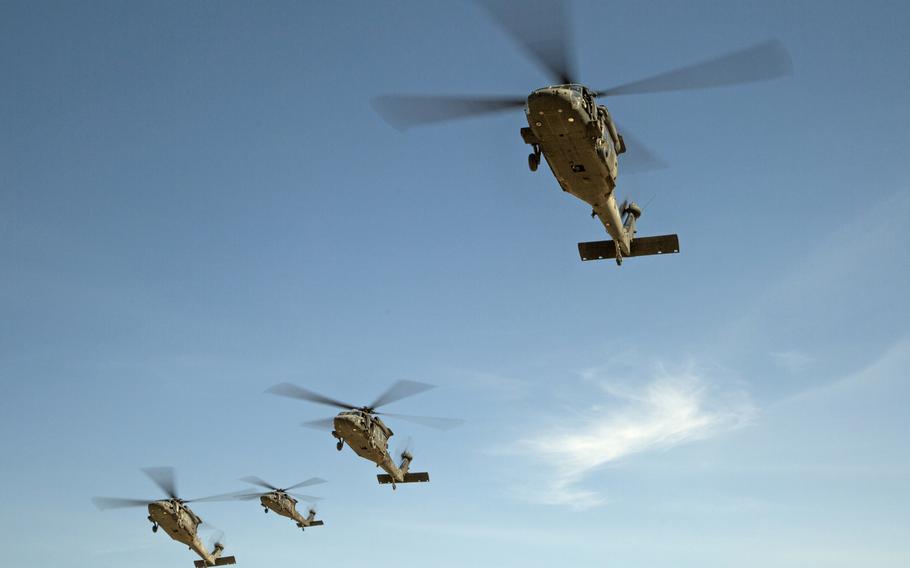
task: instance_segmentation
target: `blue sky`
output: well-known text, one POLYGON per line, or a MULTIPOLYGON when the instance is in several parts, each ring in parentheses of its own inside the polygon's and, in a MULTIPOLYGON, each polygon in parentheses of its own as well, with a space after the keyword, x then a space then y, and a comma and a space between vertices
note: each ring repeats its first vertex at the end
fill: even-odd
POLYGON ((547 170, 527 171, 521 112, 398 133, 373 114, 369 98, 386 92, 522 95, 549 82, 474 4, 448 2, 360 3, 0 2, 0 368, 0 547, 8 566, 189 566, 193 554, 150 529, 143 510, 97 512, 88 500, 95 495, 158 497, 140 466, 174 465, 185 497, 235 490, 250 473, 284 486, 317 475, 326 527, 304 533, 247 503, 200 504, 195 511, 227 533, 228 550, 247 566, 348 561, 385 566, 906 566, 910 561, 908 419, 908 173, 908 8, 900 2, 577 2, 572 17, 581 78, 595 88, 638 78, 773 37, 789 47, 795 76, 752 86, 606 100, 613 116, 670 164, 670 169, 621 178, 620 193, 651 202, 639 224, 641 234, 680 233, 682 254, 614 263, 579 263, 575 242, 604 238, 582 203, 561 192, 547 170), (440 388, 390 407, 391 411, 465 418, 464 427, 444 433, 390 420, 399 438, 414 437, 415 468, 429 470, 433 482, 392 491, 375 483, 375 468, 297 422, 329 416, 326 409, 260 394, 272 384, 289 380, 339 398, 366 402, 398 378, 431 382, 440 388))

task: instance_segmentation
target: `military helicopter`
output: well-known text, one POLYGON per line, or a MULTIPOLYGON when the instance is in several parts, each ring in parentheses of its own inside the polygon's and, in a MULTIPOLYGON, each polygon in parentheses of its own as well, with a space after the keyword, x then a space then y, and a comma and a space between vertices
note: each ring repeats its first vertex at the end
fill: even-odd
POLYGON ((380 413, 375 410, 392 402, 432 389, 433 385, 412 381, 398 381, 367 406, 357 406, 330 398, 290 383, 282 383, 269 388, 266 393, 308 401, 343 409, 335 418, 304 422, 304 426, 331 431, 332 436, 337 439, 336 450, 341 451, 346 443, 359 456, 373 462, 387 473, 376 475, 380 484, 391 484, 394 490, 398 483, 429 482, 428 472, 410 472, 409 468, 414 456, 407 450, 400 452, 400 463, 396 465, 388 451, 388 441, 393 435, 392 430, 385 425, 378 415, 392 417, 443 430, 449 429, 461 424, 462 420, 384 413, 380 413))
MULTIPOLYGON (((527 160, 531 172, 536 171, 543 155, 563 191, 580 199, 592 207, 592 217, 597 216, 613 240, 578 243, 581 261, 614 258, 619 266, 626 257, 680 252, 677 234, 636 238, 636 223, 643 211, 639 205, 630 201, 617 202, 615 191, 619 168, 619 156, 627 152, 626 141, 605 106, 597 103, 598 98, 635 94, 726 86, 777 78, 792 73, 792 64, 785 48, 777 41, 764 42, 705 61, 606 89, 591 89, 577 81, 568 41, 568 19, 565 3, 545 0, 527 0, 520 2, 480 1, 528 55, 556 80, 556 84, 535 90, 527 97, 381 96, 373 99, 373 106, 388 123, 401 130, 418 125, 524 108, 528 125, 520 130, 522 138, 533 149, 527 160)), ((640 171, 662 166, 660 160, 631 139, 627 158, 637 158, 640 171)))
POLYGON ((323 520, 315 520, 316 513, 315 508, 311 507, 307 517, 303 517, 296 507, 298 499, 312 503, 320 499, 316 497, 289 492, 298 488, 324 483, 323 479, 314 477, 286 488, 280 489, 260 478, 255 476, 247 476, 240 480, 269 490, 268 491, 251 493, 246 492, 235 495, 234 499, 249 500, 259 498, 266 514, 270 509, 279 515, 295 520, 297 526, 303 530, 307 527, 324 525, 323 520))
POLYGON ((174 540, 185 544, 203 559, 193 562, 197 568, 212 566, 232 565, 236 563, 234 556, 221 556, 224 547, 219 538, 214 541, 210 553, 197 534, 199 527, 203 522, 186 504, 194 502, 225 500, 231 498, 233 494, 226 494, 187 500, 180 499, 177 494, 174 470, 170 467, 152 467, 141 469, 169 498, 158 500, 131 499, 104 497, 96 497, 91 500, 101 510, 120 508, 147 506, 149 514, 148 519, 152 524, 152 531, 157 532, 160 526, 174 540))

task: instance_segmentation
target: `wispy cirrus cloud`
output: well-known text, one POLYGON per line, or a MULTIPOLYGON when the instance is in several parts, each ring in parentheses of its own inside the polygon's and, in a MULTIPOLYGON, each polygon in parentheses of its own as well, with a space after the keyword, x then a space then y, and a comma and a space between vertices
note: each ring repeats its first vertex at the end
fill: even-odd
POLYGON ((775 351, 770 354, 773 361, 779 366, 783 368, 791 374, 797 374, 810 367, 814 360, 811 356, 798 350, 790 349, 791 350, 775 351))
POLYGON ((585 408, 573 419, 560 421, 561 426, 539 435, 521 440, 516 445, 518 452, 531 458, 544 475, 525 496, 547 504, 564 505, 580 509, 603 505, 608 499, 599 492, 582 486, 585 478, 604 466, 635 454, 652 450, 664 449, 696 440, 708 438, 748 423, 757 413, 747 394, 739 388, 722 389, 692 366, 680 372, 671 373, 662 368, 655 369, 648 380, 639 386, 631 386, 625 381, 612 379, 610 370, 590 370, 582 375, 595 386, 595 394, 587 399, 585 408))

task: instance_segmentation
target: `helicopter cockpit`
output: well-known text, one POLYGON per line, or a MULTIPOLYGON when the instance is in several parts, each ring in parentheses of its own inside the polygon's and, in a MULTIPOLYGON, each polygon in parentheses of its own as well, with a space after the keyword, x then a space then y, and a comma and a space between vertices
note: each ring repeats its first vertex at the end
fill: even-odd
POLYGON ((613 143, 617 155, 624 153, 626 149, 623 139, 619 134, 608 110, 604 105, 597 105, 597 117, 604 125, 613 143))

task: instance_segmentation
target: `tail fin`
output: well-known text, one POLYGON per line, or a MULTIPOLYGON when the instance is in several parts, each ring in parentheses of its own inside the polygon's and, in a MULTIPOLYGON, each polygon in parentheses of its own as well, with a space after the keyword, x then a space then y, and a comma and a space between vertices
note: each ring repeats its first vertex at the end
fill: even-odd
POLYGON ((414 457, 407 451, 403 451, 401 455, 402 460, 399 466, 400 471, 403 475, 407 475, 410 464, 414 457))

